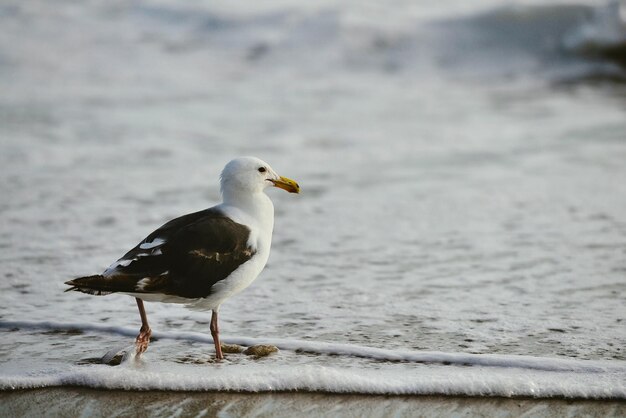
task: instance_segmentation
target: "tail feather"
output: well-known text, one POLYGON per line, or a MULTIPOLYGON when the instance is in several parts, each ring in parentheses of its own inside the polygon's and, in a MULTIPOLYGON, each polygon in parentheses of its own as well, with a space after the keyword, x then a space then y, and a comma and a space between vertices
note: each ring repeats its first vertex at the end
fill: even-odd
POLYGON ((94 275, 77 278, 64 283, 72 287, 65 290, 66 292, 71 291, 77 291, 88 294, 100 296, 118 292, 133 291, 136 281, 132 281, 125 277, 105 277, 101 275, 94 275))

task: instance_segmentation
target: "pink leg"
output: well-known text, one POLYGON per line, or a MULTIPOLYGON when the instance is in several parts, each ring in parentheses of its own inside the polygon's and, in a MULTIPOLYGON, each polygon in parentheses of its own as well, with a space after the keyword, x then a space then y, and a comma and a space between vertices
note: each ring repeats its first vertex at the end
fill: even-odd
POLYGON ((148 323, 147 317, 142 300, 138 298, 136 300, 140 315, 142 324, 139 334, 136 339, 136 354, 140 355, 146 351, 150 342, 150 338, 152 333, 148 323))
POLYGON ((214 340, 216 355, 216 359, 220 360, 224 358, 221 347, 221 343, 219 338, 218 315, 217 310, 213 310, 210 325, 211 334, 214 340))

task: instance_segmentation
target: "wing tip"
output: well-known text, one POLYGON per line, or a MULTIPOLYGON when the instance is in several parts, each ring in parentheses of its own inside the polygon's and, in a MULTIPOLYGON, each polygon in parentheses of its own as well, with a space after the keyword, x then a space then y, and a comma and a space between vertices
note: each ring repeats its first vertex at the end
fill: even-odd
POLYGON ((96 280, 103 279, 103 275, 94 275, 82 277, 67 281, 63 284, 65 284, 72 287, 67 288, 64 292, 76 291, 92 295, 100 296, 107 295, 113 293, 112 291, 104 290, 91 287, 89 282, 96 280))

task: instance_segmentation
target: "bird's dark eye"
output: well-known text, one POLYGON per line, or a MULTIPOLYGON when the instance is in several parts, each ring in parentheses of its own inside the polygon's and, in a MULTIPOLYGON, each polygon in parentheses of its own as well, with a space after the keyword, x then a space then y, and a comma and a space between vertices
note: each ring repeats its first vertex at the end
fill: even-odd
POLYGON ((267 171, 268 170, 264 167, 259 167, 258 170, 259 172, 263 173, 267 171))

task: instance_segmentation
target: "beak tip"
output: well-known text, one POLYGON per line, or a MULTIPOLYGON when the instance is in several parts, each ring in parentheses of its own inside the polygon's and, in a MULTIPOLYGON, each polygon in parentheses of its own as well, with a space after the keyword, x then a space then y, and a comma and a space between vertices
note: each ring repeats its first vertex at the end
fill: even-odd
POLYGON ((280 177, 279 181, 278 179, 273 181, 275 187, 281 188, 282 189, 290 193, 300 194, 300 187, 298 183, 293 180, 289 179, 285 177, 280 177))

